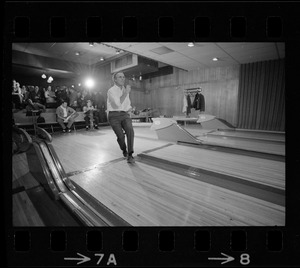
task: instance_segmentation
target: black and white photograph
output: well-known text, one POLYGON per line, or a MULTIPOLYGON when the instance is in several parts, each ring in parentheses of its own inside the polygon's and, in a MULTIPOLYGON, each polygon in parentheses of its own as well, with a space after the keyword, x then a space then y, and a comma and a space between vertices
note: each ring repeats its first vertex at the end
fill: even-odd
POLYGON ((11 51, 12 95, 12 227, 71 227, 75 226, 110 227, 130 226, 137 227, 185 227, 286 226, 285 107, 285 42, 279 42, 51 42, 29 43, 13 42, 11 51))

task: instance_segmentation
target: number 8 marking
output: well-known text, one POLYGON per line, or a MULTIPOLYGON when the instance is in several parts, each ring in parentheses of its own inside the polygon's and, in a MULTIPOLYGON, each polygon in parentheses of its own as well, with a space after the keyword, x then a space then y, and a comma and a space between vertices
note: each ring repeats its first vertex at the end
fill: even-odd
POLYGON ((240 263, 243 265, 248 265, 250 262, 250 255, 248 254, 241 254, 240 259, 240 263))

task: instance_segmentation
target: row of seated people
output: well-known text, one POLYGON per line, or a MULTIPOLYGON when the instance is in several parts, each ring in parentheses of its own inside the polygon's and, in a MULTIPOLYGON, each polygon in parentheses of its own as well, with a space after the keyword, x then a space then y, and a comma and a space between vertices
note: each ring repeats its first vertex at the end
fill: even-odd
MULTIPOLYGON (((64 132, 71 132, 71 128, 75 120, 78 115, 78 112, 70 106, 68 106, 68 102, 67 101, 63 101, 61 105, 56 109, 57 122, 59 123, 62 128, 63 133, 64 132)), ((104 120, 107 121, 107 119, 102 117, 100 113, 99 114, 99 110, 94 107, 91 100, 88 100, 86 106, 83 107, 85 126, 86 130, 88 130, 92 127, 93 127, 98 130, 98 124, 104 122, 104 120)))
POLYGON ((47 89, 43 88, 41 89, 37 86, 23 86, 20 89, 20 84, 15 80, 13 80, 13 88, 12 92, 13 96, 12 100, 13 102, 13 107, 17 109, 36 110, 50 108, 56 108, 62 104, 62 101, 66 100, 69 106, 73 108, 78 111, 82 111, 84 106, 86 106, 88 100, 92 100, 96 108, 105 111, 106 102, 104 97, 100 91, 93 91, 91 94, 86 90, 84 88, 76 90, 71 87, 69 88, 65 86, 57 86, 53 92, 51 85, 48 86, 47 89))
POLYGON ((87 100, 87 105, 83 107, 83 112, 79 112, 74 109, 68 105, 67 101, 62 101, 62 104, 56 108, 55 112, 49 112, 43 113, 43 110, 33 110, 31 114, 26 115, 22 113, 13 113, 12 120, 12 125, 15 126, 18 124, 31 124, 36 122, 40 127, 44 127, 42 123, 53 125, 56 121, 62 128, 63 132, 71 132, 71 128, 75 121, 78 122, 82 122, 83 119, 85 123, 86 130, 93 128, 98 129, 99 123, 107 123, 107 119, 106 112, 102 113, 97 109, 93 105, 91 100, 87 100), (26 116, 30 116, 31 119, 28 121, 26 116))

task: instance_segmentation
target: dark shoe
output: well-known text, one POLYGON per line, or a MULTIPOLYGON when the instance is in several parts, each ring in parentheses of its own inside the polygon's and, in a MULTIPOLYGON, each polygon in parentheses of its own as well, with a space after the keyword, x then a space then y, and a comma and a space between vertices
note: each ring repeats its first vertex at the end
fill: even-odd
POLYGON ((127 161, 129 163, 135 163, 135 158, 134 160, 133 156, 128 156, 127 161))
POLYGON ((66 133, 66 129, 61 130, 64 132, 62 133, 66 133))
POLYGON ((95 129, 99 129, 97 125, 94 126, 95 129))
POLYGON ((86 131, 90 130, 89 129, 88 125, 87 127, 86 125, 86 131))
POLYGON ((70 127, 69 129, 68 127, 67 132, 70 133, 71 131, 70 127))
POLYGON ((123 151, 123 155, 125 158, 128 157, 128 152, 127 151, 123 151))

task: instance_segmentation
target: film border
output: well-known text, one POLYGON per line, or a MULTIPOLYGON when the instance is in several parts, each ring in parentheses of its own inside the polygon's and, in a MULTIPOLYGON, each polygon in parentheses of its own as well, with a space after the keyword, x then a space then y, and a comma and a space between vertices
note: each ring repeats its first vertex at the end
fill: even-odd
MULTIPOLYGON (((192 2, 147 2, 142 4, 137 2, 124 3, 120 2, 80 2, 64 3, 52 2, 43 3, 31 2, 5 2, 4 65, 3 82, 4 88, 9 88, 11 75, 10 65, 11 61, 11 42, 65 42, 92 41, 96 40, 132 42, 177 41, 201 41, 246 42, 257 41, 286 42, 287 66, 287 88, 295 88, 299 68, 296 63, 299 58, 300 36, 299 4, 290 2, 236 3, 214 2, 210 3, 192 2), (136 18, 137 26, 136 37, 122 37, 122 21, 123 15, 136 18), (101 36, 89 38, 86 34, 86 20, 91 17, 101 17, 101 36), (230 33, 230 19, 235 17, 244 18, 246 34, 241 37, 232 37, 230 33), (54 37, 50 35, 50 17, 65 18, 65 28, 63 32, 58 31, 54 37), (201 37, 201 32, 195 36, 195 21, 197 17, 209 19, 209 33, 201 37), (27 35, 18 38, 14 36, 14 21, 18 17, 29 26, 27 35), (267 35, 267 18, 276 18, 274 23, 282 27, 279 31, 281 35, 276 30, 271 37, 267 35), (168 35, 170 24, 167 19, 159 34, 159 18, 173 18, 173 35, 168 35)), ((12 228, 11 223, 11 192, 5 190, 3 195, 6 217, 5 225, 6 259, 8 266, 79 266, 81 254, 91 259, 84 265, 99 266, 137 266, 222 266, 228 254, 236 259, 240 258, 240 262, 232 262, 236 265, 251 266, 295 266, 300 263, 296 256, 300 253, 299 208, 299 198, 296 190, 299 183, 291 180, 299 169, 299 158, 292 158, 294 151, 293 144, 296 140, 291 121, 287 120, 287 143, 287 170, 286 227, 248 227, 220 228, 184 227, 118 228, 65 228, 61 227, 29 228, 12 228), (133 230, 138 232, 138 251, 124 251, 122 247, 122 231, 133 230), (230 247, 230 239, 232 231, 246 231, 247 247, 241 251, 233 251, 230 247), (88 251, 85 244, 87 232, 98 230, 102 233, 102 249, 88 251), (208 231, 210 244, 208 251, 195 250, 195 231, 208 231), (275 238, 282 235, 282 250, 267 250, 267 234, 275 230, 275 238), (158 247, 159 241, 158 236, 161 231, 171 231, 174 235, 165 246, 166 251, 159 251, 158 247), (50 233, 58 231, 57 250, 51 250, 50 233), (20 242, 21 251, 15 251, 15 234, 22 239, 28 239, 28 243, 20 242), (66 262, 65 257, 72 258, 74 262, 66 262), (66 242, 61 251, 61 240, 66 242), (249 254, 251 262, 247 263, 249 258, 244 254, 249 254), (216 258, 210 262, 208 258, 216 258)), ((288 90, 287 94, 289 103, 288 116, 292 116, 296 110, 299 92, 288 90)), ((9 110, 9 95, 3 94, 3 107, 9 110)), ((7 112, 3 117, 3 123, 9 125, 11 120, 7 112)), ((7 171, 5 175, 8 179, 3 186, 10 185, 11 171, 7 171)), ((7 142, 3 147, 3 152, 12 152, 7 142)), ((11 137, 7 128, 3 133, 3 137, 11 137)), ((9 160, 3 156, 5 166, 9 166, 9 160)))

